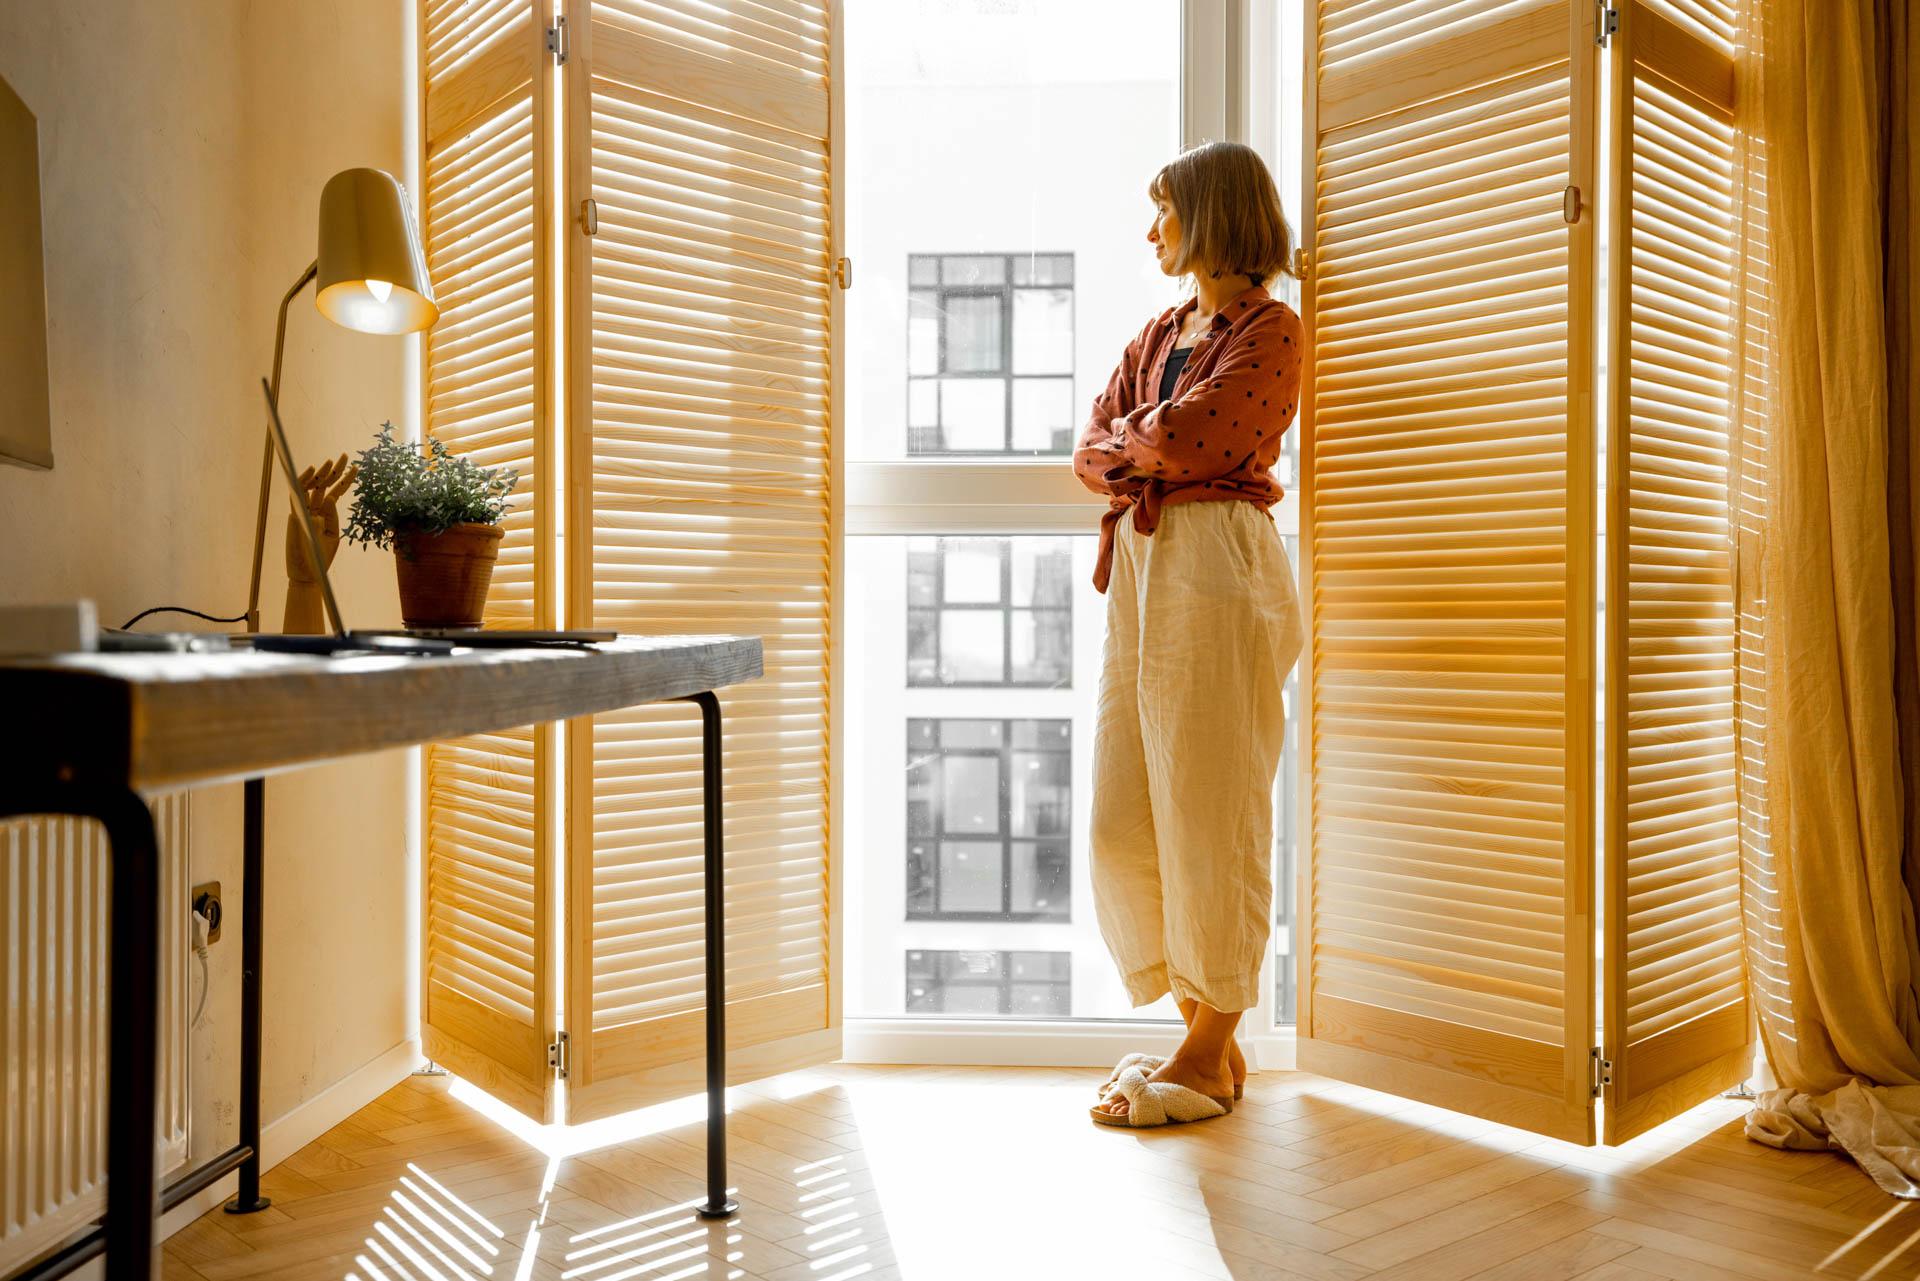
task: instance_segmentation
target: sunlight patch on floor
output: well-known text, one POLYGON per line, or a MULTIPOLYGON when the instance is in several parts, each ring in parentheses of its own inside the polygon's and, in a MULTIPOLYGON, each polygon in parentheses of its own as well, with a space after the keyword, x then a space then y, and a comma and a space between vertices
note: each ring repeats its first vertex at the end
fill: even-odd
POLYGON ((912 1083, 844 1082, 902 1275, 914 1278, 975 1278, 1002 1274, 1007 1258, 1020 1258, 1030 1276, 1143 1276, 1164 1234, 1132 1234, 1118 1210, 1154 1181, 1133 1153, 1136 1145, 1176 1136, 1096 1126, 1085 1112, 1096 1101, 1091 1085, 941 1084, 937 1107, 927 1106, 932 1092, 912 1083), (1008 1149, 1048 1152, 1046 1162, 1008 1160, 1008 1149), (941 1152, 940 1162, 926 1161, 929 1149, 941 1152))
MULTIPOLYGON (((548 1157, 564 1158, 619 1145, 685 1126, 704 1122, 708 1114, 704 1093, 586 1123, 541 1125, 457 1076, 448 1087, 449 1096, 491 1120, 548 1157)), ((727 1112, 734 1110, 729 1100, 727 1112)))

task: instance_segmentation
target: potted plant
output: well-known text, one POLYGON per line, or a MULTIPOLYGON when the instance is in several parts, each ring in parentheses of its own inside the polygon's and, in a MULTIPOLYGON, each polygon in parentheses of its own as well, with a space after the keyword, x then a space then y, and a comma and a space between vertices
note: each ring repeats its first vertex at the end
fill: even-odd
POLYGON ((384 422, 373 447, 359 453, 353 506, 344 535, 348 540, 395 551, 402 619, 408 627, 472 627, 480 624, 503 529, 499 523, 520 472, 506 467, 482 468, 430 437, 419 446, 394 440, 392 423, 384 422))

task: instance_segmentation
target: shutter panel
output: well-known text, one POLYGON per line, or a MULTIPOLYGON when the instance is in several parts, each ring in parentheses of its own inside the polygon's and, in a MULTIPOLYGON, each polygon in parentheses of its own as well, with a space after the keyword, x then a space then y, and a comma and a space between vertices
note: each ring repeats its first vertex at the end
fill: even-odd
POLYGON ((1593 215, 1563 220, 1564 189, 1593 193, 1595 51, 1591 3, 1351 3, 1309 5, 1313 273, 1305 295, 1314 356, 1302 409, 1303 557, 1310 571, 1309 722, 1310 777, 1299 1063, 1301 1068, 1575 1141, 1591 1143, 1592 611, 1594 516, 1591 409, 1593 215))
POLYGON ((1609 475, 1605 1012, 1612 1083, 1607 1096, 1606 1142, 1624 1141, 1745 1078, 1751 1061, 1750 1014, 1743 957, 1739 791, 1736 782, 1738 668, 1732 492, 1736 232, 1736 140, 1733 126, 1734 6, 1726 0, 1664 0, 1623 4, 1612 52, 1614 167, 1609 475))
MULTIPOLYGON (((550 487, 549 346, 550 61, 545 52, 543 0, 429 0, 422 14, 425 169, 425 248, 442 316, 426 343, 426 430, 482 465, 512 465, 522 472, 491 585, 486 622, 499 626, 551 627, 553 516, 544 494, 550 487)), ((555 1028, 550 824, 553 730, 537 727, 437 744, 427 749, 422 1021, 424 1053, 540 1122, 555 1120, 547 1047, 555 1028)))
MULTIPOLYGON (((598 228, 569 227, 569 616, 573 623, 652 633, 740 633, 764 638, 765 678, 720 693, 724 731, 728 1066, 735 1081, 838 1058, 838 1000, 830 995, 828 768, 832 541, 838 532, 829 414, 839 302, 828 284, 835 221, 829 146, 835 120, 829 72, 838 8, 821 0, 721 0, 713 4, 576 1, 569 7, 568 212, 595 201, 598 228)), ((692 704, 666 703, 575 724, 569 735, 568 900, 569 1121, 586 1120, 693 1091, 704 1079, 701 722, 692 704)))

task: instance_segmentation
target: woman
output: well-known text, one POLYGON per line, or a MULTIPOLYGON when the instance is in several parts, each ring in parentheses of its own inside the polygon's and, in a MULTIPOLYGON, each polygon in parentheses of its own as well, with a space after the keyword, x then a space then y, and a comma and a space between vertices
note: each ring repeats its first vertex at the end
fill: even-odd
POLYGON ((1282 496, 1271 472, 1296 409, 1304 331, 1298 314, 1263 288, 1286 270, 1292 243, 1272 179, 1256 152, 1240 143, 1211 143, 1188 151, 1163 168, 1148 187, 1156 212, 1148 234, 1163 273, 1193 278, 1195 296, 1155 317, 1130 344, 1093 409, 1075 454, 1075 472, 1089 488, 1112 497, 1102 524, 1094 585, 1110 599, 1095 742, 1091 861, 1096 918, 1135 1007, 1172 993, 1189 1028, 1180 1048, 1166 1061, 1124 1059, 1092 1117, 1102 1123, 1143 1127, 1228 1113, 1246 1069, 1232 1034, 1243 1011, 1253 1006, 1271 921, 1272 789, 1283 740, 1282 686, 1304 640, 1294 575, 1268 509, 1282 496))

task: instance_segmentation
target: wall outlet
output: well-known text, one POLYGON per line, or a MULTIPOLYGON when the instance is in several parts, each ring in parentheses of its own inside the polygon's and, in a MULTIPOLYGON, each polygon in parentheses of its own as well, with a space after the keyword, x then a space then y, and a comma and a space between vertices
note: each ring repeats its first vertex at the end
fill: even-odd
POLYGON ((208 930, 206 942, 210 944, 218 941, 221 934, 222 910, 220 882, 215 881, 194 886, 192 893, 192 903, 194 912, 206 918, 208 922, 208 930))

